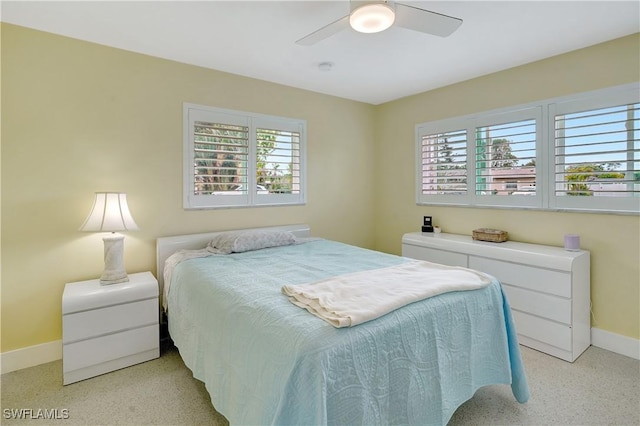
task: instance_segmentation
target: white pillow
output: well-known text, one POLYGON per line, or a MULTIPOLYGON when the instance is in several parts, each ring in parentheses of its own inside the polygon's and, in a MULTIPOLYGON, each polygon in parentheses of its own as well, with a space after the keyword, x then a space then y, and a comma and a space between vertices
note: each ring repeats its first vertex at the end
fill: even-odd
POLYGON ((218 254, 238 253, 272 247, 291 245, 295 243, 295 237, 292 233, 287 231, 265 230, 254 230, 250 231, 234 231, 221 233, 213 238, 208 244, 207 249, 211 252, 218 254))

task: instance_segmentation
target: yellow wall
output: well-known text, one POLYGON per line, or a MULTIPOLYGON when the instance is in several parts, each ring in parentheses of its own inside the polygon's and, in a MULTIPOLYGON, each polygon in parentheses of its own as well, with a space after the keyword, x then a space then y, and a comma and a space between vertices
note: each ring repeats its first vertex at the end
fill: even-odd
POLYGON ((418 229, 423 214, 430 213, 446 231, 465 233, 478 226, 505 227, 514 239, 560 245, 563 233, 581 233, 584 248, 593 250, 593 296, 597 327, 638 339, 638 251, 639 217, 494 210, 416 207, 413 195, 413 130, 415 123, 638 80, 638 37, 632 37, 379 106, 378 107, 119 50, 2 23, 2 118, 1 189, 2 252, 1 285, 1 352, 61 339, 61 296, 65 282, 97 277, 103 269, 101 236, 77 231, 90 209, 94 191, 127 191, 130 209, 141 230, 125 235, 125 262, 129 273, 155 269, 155 238, 162 236, 211 230, 308 222, 316 235, 391 252, 399 252, 401 233, 418 229), (308 202, 306 206, 198 211, 182 210, 182 102, 306 119, 308 124, 308 202))
POLYGON ((494 227, 508 231, 511 240, 562 246, 564 234, 575 233, 581 235, 581 247, 591 251, 591 290, 593 309, 592 326, 611 332, 638 339, 640 318, 640 218, 636 216, 491 209, 416 206, 414 191, 414 126, 418 123, 458 116, 638 81, 640 74, 640 34, 627 37, 417 95, 381 105, 376 111, 378 140, 376 185, 376 249, 399 254, 402 233, 419 231, 423 215, 433 215, 434 222, 446 232, 470 235, 473 228, 494 227))
POLYGON ((2 270, 2 352, 61 339, 61 296, 65 282, 98 277, 104 267, 101 236, 77 231, 91 208, 95 191, 127 191, 130 209, 141 231, 127 233, 125 241, 125 262, 128 272, 155 271, 155 237, 222 229, 307 222, 317 235, 359 245, 373 247, 373 168, 373 106, 133 53, 6 24, 2 25, 2 270), (198 211, 185 211, 182 207, 182 102, 306 119, 308 128, 308 203, 304 206, 198 211))

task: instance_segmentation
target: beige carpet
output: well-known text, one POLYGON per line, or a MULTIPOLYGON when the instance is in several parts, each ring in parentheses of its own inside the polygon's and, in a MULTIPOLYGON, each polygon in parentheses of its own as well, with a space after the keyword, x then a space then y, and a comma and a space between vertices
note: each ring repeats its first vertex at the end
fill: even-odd
MULTIPOLYGON (((194 379, 174 347, 166 347, 158 359, 63 387, 62 382, 62 362, 58 361, 2 375, 1 382, 1 424, 121 425, 163 424, 168 425, 227 425, 226 419, 216 412, 202 383, 194 379), (57 410, 58 415, 68 419, 50 420, 36 419, 27 421, 7 418, 12 409, 32 409, 35 414, 38 409, 57 410)), ((593 347, 587 350, 575 363, 571 364, 524 347, 522 351, 532 396, 528 404, 518 404, 514 399, 508 386, 490 386, 479 390, 474 397, 459 408, 451 420, 452 425, 640 425, 640 361, 593 347)))

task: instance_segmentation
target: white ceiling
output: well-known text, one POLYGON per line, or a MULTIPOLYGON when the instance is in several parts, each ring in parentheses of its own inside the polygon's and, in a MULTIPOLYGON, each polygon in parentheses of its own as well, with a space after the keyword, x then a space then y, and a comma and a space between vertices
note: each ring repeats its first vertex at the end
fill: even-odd
POLYGON ((640 1, 399 1, 413 6, 460 18, 464 23, 450 37, 442 38, 395 27, 377 34, 361 34, 349 29, 311 46, 296 46, 295 41, 309 33, 347 14, 350 8, 348 1, 95 1, 10 1, 2 0, 0 17, 2 21, 141 53, 373 104, 378 104, 613 39, 640 31, 640 1), (321 71, 317 65, 327 61, 335 64, 330 71, 321 71))

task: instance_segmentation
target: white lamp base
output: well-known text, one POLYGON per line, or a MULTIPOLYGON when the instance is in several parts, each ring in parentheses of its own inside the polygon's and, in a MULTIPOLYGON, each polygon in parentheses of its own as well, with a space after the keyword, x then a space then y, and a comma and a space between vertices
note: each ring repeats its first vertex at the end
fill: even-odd
POLYGON ((103 285, 115 284, 129 281, 124 265, 123 258, 124 246, 123 242, 124 236, 114 234, 111 236, 103 238, 104 244, 104 254, 105 268, 99 282, 103 285))

